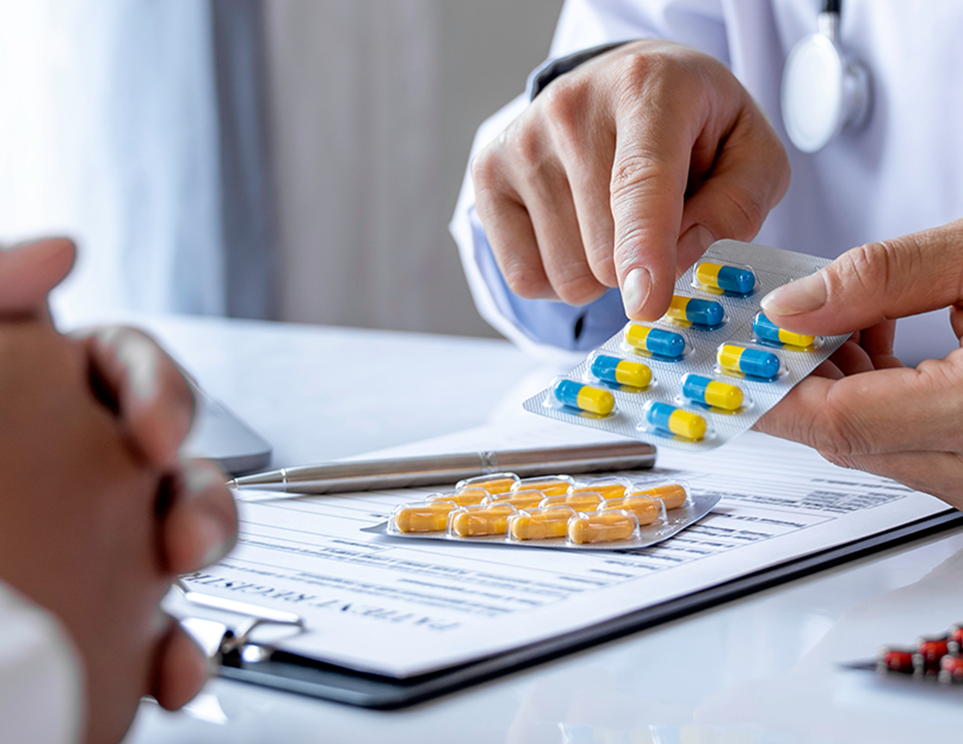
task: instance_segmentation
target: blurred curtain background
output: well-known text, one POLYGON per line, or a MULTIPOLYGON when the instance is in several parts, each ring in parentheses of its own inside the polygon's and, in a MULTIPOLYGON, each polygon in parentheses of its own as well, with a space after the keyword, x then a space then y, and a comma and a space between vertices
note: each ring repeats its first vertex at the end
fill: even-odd
POLYGON ((121 312, 186 312, 448 333, 492 334, 475 313, 447 227, 475 127, 484 117, 522 90, 527 73, 545 57, 562 0, 102 0, 0 0, 0 240, 40 234, 65 233, 78 237, 82 255, 74 276, 55 298, 55 310, 70 323, 106 318, 121 312))

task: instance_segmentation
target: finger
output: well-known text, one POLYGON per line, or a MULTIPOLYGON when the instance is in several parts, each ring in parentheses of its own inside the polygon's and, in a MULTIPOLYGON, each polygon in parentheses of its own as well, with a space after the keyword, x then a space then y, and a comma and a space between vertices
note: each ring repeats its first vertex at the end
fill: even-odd
POLYGON ((894 355, 893 350, 897 322, 894 320, 886 321, 861 331, 860 345, 866 350, 872 360, 873 365, 877 369, 901 367, 905 366, 899 358, 894 355))
POLYGON ((528 299, 557 299, 544 268, 530 216, 516 193, 505 181, 505 170, 500 157, 489 149, 479 154, 472 163, 471 171, 476 194, 476 210, 483 225, 492 253, 507 284, 515 294, 528 299))
POLYGON ((613 253, 615 227, 609 199, 608 181, 599 177, 597 172, 586 172, 586 167, 573 168, 570 180, 572 187, 572 195, 582 242, 589 268, 600 285, 606 288, 617 287, 618 283, 613 253))
POLYGON ((570 191, 581 242, 588 265, 597 281, 606 287, 617 287, 618 283, 613 257, 614 229, 609 187, 611 169, 615 153, 615 133, 610 127, 593 125, 598 119, 592 115, 596 108, 598 97, 590 79, 586 76, 568 75, 557 80, 538 98, 537 105, 541 106, 550 125, 554 148, 563 168, 570 191))
POLYGON ((961 344, 963 344, 963 305, 957 304, 950 308, 950 318, 951 326, 956 336, 961 340, 961 344))
POLYGON ((75 245, 67 238, 50 238, 0 251, 0 313, 17 313, 32 312, 45 307, 47 295, 69 272, 75 259, 75 245))
POLYGON ((844 375, 851 375, 873 371, 875 368, 869 354, 857 343, 851 340, 846 340, 829 358, 844 375))
POLYGON ((835 463, 893 479, 916 490, 923 491, 943 500, 958 509, 963 509, 963 456, 955 452, 908 452, 904 453, 888 453, 881 455, 863 455, 845 459, 835 463))
POLYGON ((683 271, 693 264, 717 238, 729 238, 746 241, 755 237, 768 213, 784 197, 789 185, 790 168, 785 150, 767 122, 754 106, 745 105, 738 115, 731 131, 723 136, 726 145, 719 151, 719 134, 709 130, 702 133, 693 150, 710 149, 713 155, 718 154, 712 166, 711 175, 685 203, 681 227, 682 235, 676 247, 678 270, 683 271))
POLYGON ((555 178, 550 185, 543 182, 526 184, 522 191, 540 250, 542 264, 555 295, 570 305, 582 305, 598 298, 608 289, 598 281, 589 266, 570 189, 563 178, 555 178))
POLYGON ((963 219, 947 225, 884 242, 865 245, 848 251, 820 271, 773 291, 762 300, 762 308, 774 323, 789 330, 817 335, 832 335, 869 327, 888 319, 903 317, 949 306, 959 301, 963 282, 963 219))
POLYGON ((171 623, 170 629, 158 644, 156 652, 154 680, 150 693, 162 707, 168 710, 177 710, 187 703, 200 691, 210 675, 209 661, 203 652, 185 632, 176 623, 171 623))
POLYGON ((845 377, 844 373, 833 363, 831 359, 828 359, 815 368, 811 374, 812 375, 832 380, 837 380, 845 377))
POLYGON ((610 186, 614 231, 613 257, 627 317, 637 320, 654 320, 664 314, 672 297, 676 275, 676 245, 678 241, 691 147, 695 138, 678 122, 689 120, 691 115, 684 118, 671 106, 660 105, 649 95, 643 95, 639 105, 625 108, 619 112, 616 121, 618 135, 610 186))
POLYGON ((103 328, 74 335, 85 342, 93 376, 104 396, 111 397, 122 426, 139 452, 152 464, 164 466, 178 465, 178 449, 193 421, 195 406, 193 391, 179 367, 154 340, 139 330, 120 326, 103 328))
POLYGON ((924 362, 915 369, 903 367, 879 370, 834 381, 811 376, 792 389, 777 406, 760 419, 758 427, 762 431, 809 445, 828 458, 907 451, 941 451, 963 448, 958 423, 963 415, 963 397, 958 393, 963 387, 963 350, 956 350, 942 360, 924 362))
POLYGON ((191 461, 184 465, 181 477, 177 479, 171 505, 164 519, 162 530, 162 544, 166 569, 173 574, 187 573, 220 561, 232 550, 237 540, 238 520, 235 502, 225 483, 226 478, 213 464, 203 461, 191 461))

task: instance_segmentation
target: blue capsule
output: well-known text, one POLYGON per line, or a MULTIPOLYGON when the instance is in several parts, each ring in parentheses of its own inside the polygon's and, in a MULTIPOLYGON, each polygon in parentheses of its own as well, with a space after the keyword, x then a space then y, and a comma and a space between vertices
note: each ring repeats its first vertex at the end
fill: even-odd
POLYGON ((705 262, 698 265, 695 272, 696 281, 705 286, 737 294, 744 295, 752 292, 755 286, 755 276, 751 270, 734 266, 705 262))
POLYGON ((650 403, 646 411, 646 419, 650 425, 662 432, 675 435, 693 441, 698 441, 704 437, 707 427, 705 419, 698 414, 658 401, 650 403))
POLYGON ((743 394, 739 387, 693 374, 688 374, 683 378, 682 393, 685 398, 700 404, 729 411, 736 411, 743 405, 743 394))
POLYGON ((686 321, 695 325, 709 327, 715 327, 722 323, 724 316, 724 310, 721 304, 715 301, 687 297, 679 295, 674 295, 666 315, 670 318, 681 321, 686 321))
POLYGON ((739 373, 753 377, 768 380, 775 378, 778 374, 780 369, 780 362, 778 357, 770 352, 729 344, 722 344, 717 353, 717 359, 720 369, 730 373, 739 373))
POLYGON ((556 399, 567 406, 603 416, 610 414, 614 407, 614 397, 611 392, 570 380, 561 378, 553 387, 553 393, 556 399))
POLYGON ((677 333, 632 323, 625 332, 626 342, 632 347, 651 354, 673 360, 681 358, 685 351, 686 342, 683 336, 677 333))
POLYGON ((815 337, 787 331, 778 327, 761 312, 753 320, 753 330, 757 337, 767 342, 785 344, 803 349, 810 347, 815 342, 815 337))
POLYGON ((591 373, 599 379, 609 383, 628 386, 633 388, 642 389, 646 388, 652 380, 652 373, 650 368, 645 364, 600 354, 593 359, 591 366, 591 373))

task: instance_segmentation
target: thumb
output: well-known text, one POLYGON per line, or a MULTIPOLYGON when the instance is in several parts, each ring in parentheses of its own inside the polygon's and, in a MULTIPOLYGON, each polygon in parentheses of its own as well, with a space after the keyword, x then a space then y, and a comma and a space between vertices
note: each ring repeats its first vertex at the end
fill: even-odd
POLYGON ((69 272, 75 257, 75 247, 70 240, 63 238, 51 238, 27 244, 23 244, 4 250, 0 250, 0 313, 28 313, 37 311, 46 301, 47 295, 69 272))
POLYGON ((963 219, 946 225, 883 242, 864 245, 846 252, 830 264, 812 275, 792 282, 769 293, 761 302, 762 310, 777 326, 796 332, 814 335, 836 335, 870 327, 885 320, 894 319, 951 306, 960 301, 963 276, 963 219))

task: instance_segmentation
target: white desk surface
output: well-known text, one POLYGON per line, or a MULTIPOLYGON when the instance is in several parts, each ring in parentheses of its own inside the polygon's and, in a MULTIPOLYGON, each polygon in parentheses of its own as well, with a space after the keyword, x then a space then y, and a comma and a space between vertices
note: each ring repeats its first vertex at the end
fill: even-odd
MULTIPOLYGON (((963 618, 963 533, 958 531, 841 567, 406 710, 390 712, 364 710, 215 679, 186 710, 172 715, 144 702, 127 744, 352 742, 584 744, 748 744, 866 742, 876 744, 963 741, 963 686, 947 689, 838 669, 837 662, 873 657, 879 644, 912 642, 917 635, 937 633, 963 618)), ((207 319, 171 318, 143 320, 212 394, 226 403, 275 445, 277 466, 355 455, 483 424, 499 405, 514 405, 518 380, 534 373, 537 365, 506 343, 487 340, 207 319)))

